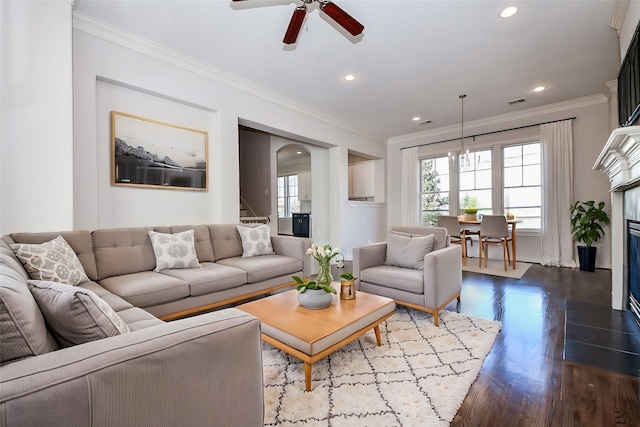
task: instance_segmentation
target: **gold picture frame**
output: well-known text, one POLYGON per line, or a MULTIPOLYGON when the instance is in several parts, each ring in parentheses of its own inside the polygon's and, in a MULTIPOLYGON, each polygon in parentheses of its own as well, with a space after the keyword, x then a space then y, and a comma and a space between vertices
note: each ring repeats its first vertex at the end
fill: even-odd
POLYGON ((163 122, 118 111, 111 111, 112 186, 126 186, 207 191, 208 187, 208 132, 163 122))

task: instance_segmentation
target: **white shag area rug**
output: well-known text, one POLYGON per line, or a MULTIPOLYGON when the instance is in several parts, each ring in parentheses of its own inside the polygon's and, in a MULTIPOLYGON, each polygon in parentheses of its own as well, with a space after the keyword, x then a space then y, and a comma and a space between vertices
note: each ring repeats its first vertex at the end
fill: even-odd
POLYGON ((263 342, 263 358, 265 389, 265 426, 448 426, 464 400, 501 328, 500 322, 477 318, 446 311, 441 312, 440 327, 434 327, 431 314, 399 306, 394 315, 380 325, 382 347, 377 347, 373 330, 312 366, 312 392, 305 392, 304 367, 302 362, 263 342))

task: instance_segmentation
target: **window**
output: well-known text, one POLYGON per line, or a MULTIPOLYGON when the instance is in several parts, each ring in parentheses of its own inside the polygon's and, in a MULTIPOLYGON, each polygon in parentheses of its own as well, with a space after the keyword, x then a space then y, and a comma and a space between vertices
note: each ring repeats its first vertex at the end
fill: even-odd
POLYGON ((459 177, 459 205, 461 209, 470 208, 477 208, 481 214, 490 214, 493 212, 492 207, 492 173, 491 150, 482 150, 484 151, 469 152, 466 156, 469 161, 463 162, 459 156, 458 161, 460 166, 459 177))
POLYGON ((450 187, 449 178, 449 160, 448 156, 426 159, 422 159, 420 163, 421 169, 421 196, 422 218, 423 224, 436 223, 438 215, 448 215, 449 211, 449 191, 450 187))
POLYGON ((524 222, 517 227, 539 229, 541 225, 541 151, 539 142, 502 147, 503 156, 504 208, 504 213, 511 213, 524 222))
POLYGON ((292 175, 280 176, 277 181, 278 191, 277 205, 278 209, 278 217, 283 218, 290 218, 292 213, 299 212, 300 210, 300 203, 298 197, 298 177, 296 173, 292 175))

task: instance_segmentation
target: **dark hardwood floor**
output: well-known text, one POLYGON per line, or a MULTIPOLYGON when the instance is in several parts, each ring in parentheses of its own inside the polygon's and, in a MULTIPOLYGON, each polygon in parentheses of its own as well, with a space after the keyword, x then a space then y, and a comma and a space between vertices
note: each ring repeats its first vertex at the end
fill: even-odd
POLYGON ((592 273, 578 270, 546 267, 535 265, 519 280, 463 272, 462 298, 460 303, 452 303, 447 309, 467 314, 502 321, 502 329, 475 382, 453 421, 454 426, 640 426, 640 379, 636 376, 620 374, 616 372, 563 360, 566 300, 605 305, 610 304, 611 274, 609 270, 597 270, 592 273))

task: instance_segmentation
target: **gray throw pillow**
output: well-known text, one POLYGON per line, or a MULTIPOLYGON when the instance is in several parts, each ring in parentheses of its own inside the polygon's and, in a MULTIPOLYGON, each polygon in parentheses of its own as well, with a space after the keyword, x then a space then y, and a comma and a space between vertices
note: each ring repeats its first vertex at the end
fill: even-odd
POLYGON ((435 240, 434 235, 430 235, 417 237, 408 237, 389 232, 387 238, 386 260, 384 264, 399 267, 424 270, 424 256, 432 251, 433 245, 435 240))
POLYGON ((54 240, 40 244, 15 244, 9 245, 19 260, 20 260, 31 279, 53 281, 73 285, 77 285, 89 280, 85 272, 83 267, 74 251, 62 236, 57 236, 54 240))
POLYGON ((171 234, 161 233, 150 231, 148 233, 150 237, 156 260, 156 266, 153 270, 158 272, 169 269, 177 269, 196 268, 201 267, 196 254, 194 237, 195 231, 192 229, 187 231, 171 234))
POLYGON ((46 323, 61 347, 67 347, 129 332, 129 327, 108 304, 93 292, 87 289, 53 282, 32 280, 28 280, 29 288, 41 311, 46 323))
POLYGON ((274 254, 270 237, 270 228, 267 224, 255 227, 237 226, 237 229, 241 237, 243 249, 243 253, 242 257, 250 257, 260 255, 265 255, 274 254))

